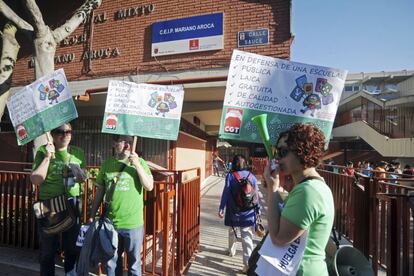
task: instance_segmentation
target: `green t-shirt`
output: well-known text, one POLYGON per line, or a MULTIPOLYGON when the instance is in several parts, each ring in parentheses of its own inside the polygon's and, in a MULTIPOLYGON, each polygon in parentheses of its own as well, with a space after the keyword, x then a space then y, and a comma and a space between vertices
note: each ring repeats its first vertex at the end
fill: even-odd
MULTIPOLYGON (((144 224, 143 217, 143 187, 140 182, 138 174, 135 167, 131 165, 127 165, 122 172, 118 179, 112 198, 110 207, 109 218, 111 218, 116 229, 131 229, 139 227, 144 224)), ((100 186, 104 186, 106 191, 108 191, 113 180, 118 174, 121 169, 123 162, 113 157, 104 162, 97 177, 96 184, 100 186)), ((138 159, 146 172, 151 175, 150 169, 144 159, 140 158, 138 159)))
MULTIPOLYGON (((39 189, 39 199, 42 200, 48 199, 64 194, 65 190, 64 186, 63 173, 64 168, 66 163, 76 163, 82 168, 86 168, 85 155, 83 150, 77 147, 73 146, 69 146, 69 159, 67 150, 59 151, 55 151, 55 158, 50 160, 46 178, 44 183, 40 184, 39 189)), ((33 170, 36 170, 43 160, 45 156, 46 152, 45 146, 41 146, 37 151, 33 165, 33 170)), ((77 182, 73 187, 69 189, 68 194, 72 196, 79 196, 80 191, 80 187, 77 182)))
POLYGON ((332 193, 329 187, 323 181, 312 179, 296 185, 290 193, 287 199, 281 215, 286 219, 300 228, 308 231, 308 238, 303 258, 297 275, 317 275, 319 276, 328 275, 327 266, 325 260, 325 249, 332 229, 334 218, 334 203, 332 193))

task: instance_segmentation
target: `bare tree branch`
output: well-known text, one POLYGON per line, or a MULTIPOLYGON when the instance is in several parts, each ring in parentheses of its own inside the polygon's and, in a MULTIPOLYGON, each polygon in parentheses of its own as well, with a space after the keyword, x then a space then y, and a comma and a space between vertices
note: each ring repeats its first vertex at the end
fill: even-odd
POLYGON ((0 0, 0 11, 7 19, 11 21, 20 29, 29 31, 33 31, 33 27, 28 23, 16 14, 8 5, 3 2, 5 1, 0 0))
POLYGON ((84 4, 76 11, 74 15, 61 26, 57 28, 53 31, 53 36, 57 44, 59 43, 74 31, 86 18, 91 12, 93 10, 97 8, 101 5, 102 1, 103 0, 86 0, 84 4))
POLYGON ((27 10, 30 14, 31 15, 33 20, 34 20, 35 26, 34 26, 36 33, 36 37, 40 37, 42 36, 48 31, 44 22, 42 14, 38 6, 35 1, 36 0, 26 0, 25 3, 27 10))
POLYGON ((0 121, 4 112, 5 106, 10 93, 11 79, 14 67, 20 47, 15 37, 16 32, 17 30, 16 26, 9 22, 5 25, 2 37, 3 43, 2 54, 0 64, 0 121))

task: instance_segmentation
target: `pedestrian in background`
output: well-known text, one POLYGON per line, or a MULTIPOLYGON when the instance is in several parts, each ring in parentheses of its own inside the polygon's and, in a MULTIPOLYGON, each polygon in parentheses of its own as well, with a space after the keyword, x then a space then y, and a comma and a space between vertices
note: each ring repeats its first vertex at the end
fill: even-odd
POLYGON ((375 169, 375 177, 378 178, 384 178, 388 177, 386 175, 386 171, 387 163, 384 161, 380 161, 375 169))
POLYGON ((244 266, 242 270, 245 273, 248 269, 248 261, 253 249, 253 231, 256 226, 257 212, 258 214, 260 208, 257 181, 256 177, 247 169, 248 165, 244 156, 239 154, 234 156, 232 164, 232 170, 227 174, 225 184, 221 198, 218 215, 221 218, 225 217, 224 224, 229 227, 228 232, 228 255, 233 257, 236 253, 236 237, 237 229, 240 230, 243 253, 243 262, 244 266), (240 206, 247 202, 241 202, 243 197, 241 183, 243 181, 248 181, 247 185, 251 185, 253 190, 251 192, 251 206, 244 209, 240 206))
POLYGON ((344 168, 343 172, 344 174, 349 176, 353 176, 355 175, 355 171, 353 163, 354 162, 348 161, 345 168, 344 168))
POLYGON ((215 175, 220 176, 219 171, 219 163, 224 164, 224 162, 219 156, 219 154, 217 150, 215 150, 212 155, 213 161, 213 175, 215 175))
POLYGON ((372 173, 373 168, 370 166, 370 162, 368 161, 364 161, 364 163, 362 173, 363 175, 371 178, 373 175, 373 171, 372 173))

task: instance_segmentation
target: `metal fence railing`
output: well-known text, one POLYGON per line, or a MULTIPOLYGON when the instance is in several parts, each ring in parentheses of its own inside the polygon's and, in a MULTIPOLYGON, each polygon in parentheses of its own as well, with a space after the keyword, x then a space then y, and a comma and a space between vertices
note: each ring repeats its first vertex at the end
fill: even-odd
POLYGON ((414 251, 413 247, 414 237, 414 219, 413 215, 414 207, 410 201, 414 201, 414 188, 409 186, 413 179, 399 179, 397 184, 394 178, 370 178, 362 176, 356 178, 324 170, 318 170, 325 179, 333 193, 335 204, 335 220, 334 224, 337 231, 351 241, 356 248, 363 252, 366 257, 371 259, 374 271, 377 275, 380 266, 389 275, 414 275, 414 251))
MULTIPOLYGON (((200 168, 176 171, 162 170, 156 170, 152 171, 155 177, 154 188, 151 192, 145 192, 144 197, 144 237, 142 257, 143 271, 146 275, 181 275, 189 265, 192 258, 199 247, 200 219, 200 168)), ((32 249, 38 249, 38 232, 32 205, 37 199, 37 189, 30 183, 30 172, 14 171, 0 171, 0 245, 32 249)), ((83 185, 83 206, 82 219, 85 223, 95 194, 94 178, 89 178, 83 185)), ((127 269, 125 257, 124 269, 127 269)), ((98 273, 103 272, 100 267, 98 273)))

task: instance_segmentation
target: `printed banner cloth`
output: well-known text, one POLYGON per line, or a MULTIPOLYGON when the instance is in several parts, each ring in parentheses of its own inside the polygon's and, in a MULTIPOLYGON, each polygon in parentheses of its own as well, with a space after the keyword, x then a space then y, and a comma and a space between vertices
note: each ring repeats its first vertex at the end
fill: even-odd
POLYGON ((103 123, 102 128, 102 132, 114 134, 137 136, 152 138, 171 140, 177 140, 178 136, 181 114, 184 96, 184 91, 182 86, 168 86, 148 84, 139 84, 131 82, 110 80, 108 88, 108 92, 103 123))
POLYGON ((219 134, 220 138, 262 143, 258 130, 250 119, 255 116, 264 113, 268 114, 267 125, 271 142, 275 143, 280 133, 286 130, 296 123, 305 122, 312 123, 318 126, 324 133, 327 141, 329 141, 335 117, 346 77, 348 71, 300 63, 234 50, 232 57, 229 71, 219 134))
POLYGON ((307 241, 307 236, 308 234, 306 230, 302 235, 295 240, 289 244, 283 247, 274 246, 269 235, 266 237, 265 241, 259 251, 260 257, 258 261, 256 271, 257 275, 295 275, 299 268, 305 249, 307 241))
POLYGON ((11 96, 8 101, 7 105, 9 112, 10 118, 16 133, 18 144, 21 145, 28 143, 37 137, 57 127, 78 117, 76 108, 72 98, 72 94, 68 86, 67 80, 63 69, 59 69, 54 72, 37 80, 11 96))

